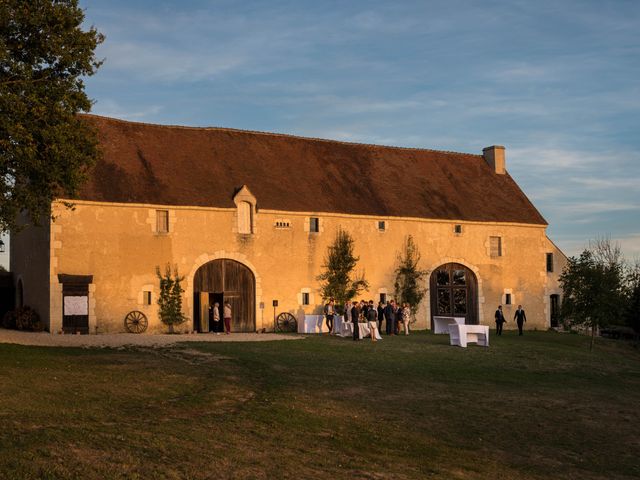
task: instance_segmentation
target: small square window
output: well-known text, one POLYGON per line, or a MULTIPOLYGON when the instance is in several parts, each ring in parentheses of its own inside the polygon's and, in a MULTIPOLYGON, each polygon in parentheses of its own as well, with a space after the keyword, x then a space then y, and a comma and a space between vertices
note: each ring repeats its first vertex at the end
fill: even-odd
POLYGON ((511 293, 506 293, 505 296, 505 305, 510 305, 512 304, 512 300, 511 293))
POLYGON ((310 303, 310 294, 307 292, 303 292, 302 295, 302 305, 309 305, 310 303))
POLYGON ((386 229, 386 221, 378 221, 378 230, 381 231, 385 231, 386 229))
POLYGON ((143 304, 146 305, 151 305, 152 297, 152 292, 150 291, 144 291, 143 294, 143 304))
POLYGON ((169 233, 169 214, 168 210, 156 210, 156 233, 169 233))
POLYGON ((546 271, 549 272, 553 272, 554 270, 554 258, 553 253, 547 253, 546 256, 546 271))
POLYGON ((501 237, 493 236, 491 237, 490 238, 490 256, 493 257, 500 257, 502 256, 502 252, 501 237))
POLYGON ((310 232, 317 233, 320 231, 319 228, 319 218, 317 217, 311 217, 310 220, 310 232))
POLYGON ((460 234, 462 233, 462 225, 458 224, 454 225, 454 233, 459 235, 460 234))

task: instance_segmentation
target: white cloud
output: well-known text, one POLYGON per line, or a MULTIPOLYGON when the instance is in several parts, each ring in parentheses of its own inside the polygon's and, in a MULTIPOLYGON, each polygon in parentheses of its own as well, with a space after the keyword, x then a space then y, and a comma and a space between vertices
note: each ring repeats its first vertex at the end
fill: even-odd
POLYGON ((163 107, 158 105, 150 106, 140 110, 132 110, 125 107, 116 101, 109 99, 106 99, 96 102, 92 109, 92 113, 99 115, 127 120, 144 120, 159 113, 163 110, 163 107))

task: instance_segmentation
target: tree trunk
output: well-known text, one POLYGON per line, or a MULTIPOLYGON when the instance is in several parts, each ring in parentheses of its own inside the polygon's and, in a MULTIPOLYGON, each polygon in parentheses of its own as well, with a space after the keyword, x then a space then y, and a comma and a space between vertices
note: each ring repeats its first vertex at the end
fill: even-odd
POLYGON ((594 323, 592 326, 592 332, 590 346, 590 351, 594 350, 593 349, 595 338, 595 334, 596 326, 594 323))
POLYGON ((173 323, 169 323, 168 326, 168 332, 169 334, 173 334, 174 332, 173 323))

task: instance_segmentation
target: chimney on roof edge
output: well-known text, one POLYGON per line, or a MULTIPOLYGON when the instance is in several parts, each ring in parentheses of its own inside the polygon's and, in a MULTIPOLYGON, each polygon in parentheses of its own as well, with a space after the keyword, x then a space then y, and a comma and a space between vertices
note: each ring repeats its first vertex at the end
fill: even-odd
POLYGON ((505 165, 505 147, 503 146, 494 145, 483 149, 483 156, 488 165, 498 174, 506 174, 505 165))

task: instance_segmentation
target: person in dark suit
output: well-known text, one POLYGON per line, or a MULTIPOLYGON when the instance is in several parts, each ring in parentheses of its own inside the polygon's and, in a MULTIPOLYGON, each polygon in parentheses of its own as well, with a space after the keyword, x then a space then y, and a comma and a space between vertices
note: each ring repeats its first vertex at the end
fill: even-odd
POLYGON ((502 306, 500 305, 496 311, 495 313, 496 333, 499 336, 503 335, 502 334, 503 325, 506 321, 503 314, 502 310, 502 306))
POLYGON ((386 335, 393 335, 395 332, 395 302, 396 301, 392 300, 387 302, 387 304, 384 310, 384 314, 386 325, 386 335))
POLYGON ((523 336, 523 326, 526 321, 526 315, 524 310, 523 310, 521 305, 518 305, 518 309, 516 311, 514 315, 514 320, 515 318, 518 328, 519 332, 519 336, 523 336))
POLYGON ((351 312, 351 314, 353 325, 353 340, 355 341, 359 340, 359 330, 358 325, 360 313, 361 311, 359 302, 354 302, 351 312))
POLYGON ((384 304, 380 301, 377 308, 378 329, 379 332, 382 332, 382 323, 384 319, 384 304))

